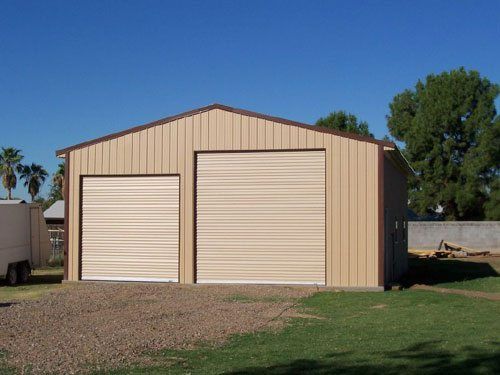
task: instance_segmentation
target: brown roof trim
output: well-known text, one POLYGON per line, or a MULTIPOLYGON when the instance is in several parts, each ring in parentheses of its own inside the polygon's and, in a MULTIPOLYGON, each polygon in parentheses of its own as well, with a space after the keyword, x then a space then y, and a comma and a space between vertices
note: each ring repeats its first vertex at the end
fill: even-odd
POLYGON ((288 125, 300 127, 316 131, 335 135, 346 138, 354 139, 360 141, 372 143, 388 147, 394 148, 395 144, 391 142, 379 140, 369 137, 327 128, 298 122, 282 118, 251 111, 231 107, 216 103, 214 104, 199 108, 161 119, 142 125, 134 127, 118 132, 84 142, 62 149, 56 151, 56 156, 61 156, 72 150, 88 146, 142 130, 193 115, 215 109, 218 109, 239 114, 263 119, 288 125))

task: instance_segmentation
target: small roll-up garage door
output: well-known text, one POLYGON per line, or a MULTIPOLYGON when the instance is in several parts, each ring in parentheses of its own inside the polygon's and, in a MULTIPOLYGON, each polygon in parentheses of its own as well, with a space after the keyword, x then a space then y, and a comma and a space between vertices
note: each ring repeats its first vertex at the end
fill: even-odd
POLYGON ((279 152, 199 153, 197 157, 196 256, 197 283, 225 283, 325 284, 325 151, 289 151, 279 152))
POLYGON ((179 231, 179 176, 151 176, 129 177, 115 176, 117 177, 82 177, 81 236, 81 280, 160 281, 178 281, 179 231))

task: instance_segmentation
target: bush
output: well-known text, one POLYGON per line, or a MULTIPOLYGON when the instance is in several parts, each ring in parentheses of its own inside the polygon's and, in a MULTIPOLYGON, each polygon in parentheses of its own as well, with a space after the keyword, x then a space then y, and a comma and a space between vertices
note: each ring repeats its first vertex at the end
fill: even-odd
POLYGON ((62 267, 64 264, 64 257, 61 253, 61 255, 51 256, 48 261, 47 263, 49 267, 62 267))

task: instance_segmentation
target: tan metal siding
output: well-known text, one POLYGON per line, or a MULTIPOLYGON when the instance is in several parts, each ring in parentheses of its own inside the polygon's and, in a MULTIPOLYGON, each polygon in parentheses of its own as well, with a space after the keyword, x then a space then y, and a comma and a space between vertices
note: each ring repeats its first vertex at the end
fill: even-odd
POLYGON ((325 151, 299 151, 295 152, 259 152, 198 154, 197 167, 197 282, 217 282, 325 284, 325 151))
POLYGON ((81 280, 170 281, 178 281, 179 223, 179 176, 141 176, 139 177, 84 177, 82 183, 82 253, 81 257, 82 269, 81 280))
MULTIPOLYGON (((178 120, 156 126, 161 128, 161 142, 157 140, 158 134, 155 129, 154 152, 154 172, 161 168, 162 173, 179 173, 183 182, 180 199, 184 216, 180 229, 182 236, 180 240, 180 282, 190 283, 194 281, 194 266, 195 252, 193 240, 194 233, 193 180, 194 161, 193 156, 194 151, 220 150, 236 150, 297 149, 312 145, 326 148, 326 180, 332 182, 327 184, 326 240, 327 244, 327 285, 338 286, 378 286, 378 210, 378 145, 354 140, 358 152, 363 148, 366 152, 366 158, 358 156, 355 163, 351 163, 351 154, 348 150, 349 139, 326 133, 322 133, 285 124, 267 121, 218 109, 208 111, 185 117, 185 136, 178 137, 178 120), (366 187, 351 193, 349 189, 349 173, 358 173, 358 179, 364 180, 359 174, 366 174, 366 187), (363 203, 353 204, 353 200, 361 202, 366 193, 366 215, 362 215, 363 203), (356 245, 349 231, 354 224, 357 228, 356 245), (232 130, 232 138, 224 136, 228 128, 232 130), (351 216, 350 207, 357 207, 355 216, 351 216), (356 278, 349 275, 356 265, 356 278), (218 142, 218 135, 224 135, 223 144, 218 142), (273 127, 272 140, 270 131, 266 133, 266 127, 273 127), (366 260, 366 272, 363 276, 363 260, 366 260), (240 128, 240 143, 238 139, 236 128, 240 128), (188 128, 192 122, 192 132, 188 133, 188 128), (364 240, 367 246, 363 249, 364 240), (276 129, 281 127, 281 133, 276 129)), ((106 141, 96 145, 94 168, 96 174, 109 174, 113 163, 110 159, 111 152, 124 160, 131 158, 131 171, 125 168, 124 174, 147 173, 148 150, 147 129, 132 133, 132 149, 126 146, 119 150, 117 142, 106 141)), ((79 156, 86 147, 71 151, 70 179, 69 232, 70 249, 68 275, 70 280, 78 280, 78 245, 79 177, 84 163, 79 156)))

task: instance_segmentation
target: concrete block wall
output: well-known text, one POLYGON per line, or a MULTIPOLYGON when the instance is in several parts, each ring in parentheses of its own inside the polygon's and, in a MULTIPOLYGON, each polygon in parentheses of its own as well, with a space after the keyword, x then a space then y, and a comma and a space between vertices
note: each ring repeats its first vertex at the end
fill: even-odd
POLYGON ((441 240, 449 241, 455 243, 464 245, 464 246, 479 250, 488 250, 496 253, 500 253, 500 221, 465 221, 463 222, 409 222, 408 231, 409 249, 437 249, 441 240))

